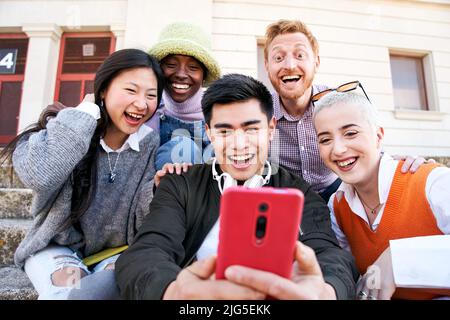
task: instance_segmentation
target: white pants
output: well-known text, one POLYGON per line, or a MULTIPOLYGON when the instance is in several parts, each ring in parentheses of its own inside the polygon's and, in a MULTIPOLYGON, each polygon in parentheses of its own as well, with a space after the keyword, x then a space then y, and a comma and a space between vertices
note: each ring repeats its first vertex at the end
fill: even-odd
POLYGON ((120 254, 107 258, 99 263, 90 271, 87 266, 83 264, 82 260, 78 257, 74 251, 67 247, 54 245, 50 245, 26 259, 24 268, 26 273, 39 295, 38 300, 62 300, 67 299, 72 289, 80 289, 80 274, 74 274, 68 278, 67 286, 55 286, 52 281, 52 274, 57 271, 67 267, 77 267, 84 271, 89 275, 103 271, 110 264, 116 261, 120 254))

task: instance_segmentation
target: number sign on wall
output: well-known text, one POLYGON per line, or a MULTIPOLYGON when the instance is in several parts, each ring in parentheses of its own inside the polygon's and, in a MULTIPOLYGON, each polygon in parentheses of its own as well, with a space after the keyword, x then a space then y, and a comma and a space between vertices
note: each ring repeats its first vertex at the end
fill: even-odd
POLYGON ((16 49, 0 49, 0 74, 14 74, 16 65, 17 55, 18 50, 16 49))

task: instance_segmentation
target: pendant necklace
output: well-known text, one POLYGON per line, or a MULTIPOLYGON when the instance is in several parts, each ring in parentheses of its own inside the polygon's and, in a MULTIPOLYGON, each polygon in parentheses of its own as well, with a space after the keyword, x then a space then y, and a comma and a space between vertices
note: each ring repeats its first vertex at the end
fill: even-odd
POLYGON ((116 175, 115 171, 118 160, 121 152, 118 152, 118 154, 114 164, 114 166, 112 169, 111 167, 110 152, 107 152, 109 168, 110 171, 108 181, 109 183, 113 183, 115 181, 116 175))
POLYGON ((379 203, 373 208, 369 207, 361 198, 359 198, 363 205, 364 205, 368 210, 369 208, 370 214, 375 215, 373 214, 377 214, 378 209, 382 204, 383 203, 379 203))

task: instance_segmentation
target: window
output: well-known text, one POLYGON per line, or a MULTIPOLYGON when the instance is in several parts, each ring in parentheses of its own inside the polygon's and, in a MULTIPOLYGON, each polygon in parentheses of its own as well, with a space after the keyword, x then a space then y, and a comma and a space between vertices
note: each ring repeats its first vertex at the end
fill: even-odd
POLYGON ((115 45, 115 40, 111 33, 68 33, 63 35, 61 43, 60 57, 55 92, 55 100, 56 100, 67 106, 73 107, 79 104, 85 95, 93 92, 95 72, 107 56, 114 51, 115 45))
POLYGON ((0 59, 7 68, 5 69, 11 69, 11 72, 4 72, 0 73, 0 146, 4 146, 16 136, 18 127, 18 122, 22 92, 22 86, 24 78, 25 69, 28 47, 28 39, 25 34, 0 34, 0 50, 5 54, 7 51, 16 52, 15 61, 12 54, 7 53, 8 57, 2 55, 0 59))
POLYGON ((396 109, 425 110, 430 110, 429 98, 428 96, 424 65, 424 56, 417 56, 409 54, 400 55, 390 53, 390 62, 392 79, 394 96, 394 101, 396 109))

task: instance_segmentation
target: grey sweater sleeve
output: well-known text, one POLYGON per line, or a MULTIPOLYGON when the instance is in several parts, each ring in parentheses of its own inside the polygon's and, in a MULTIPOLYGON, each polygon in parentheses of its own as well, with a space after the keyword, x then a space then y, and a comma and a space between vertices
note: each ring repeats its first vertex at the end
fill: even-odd
POLYGON ((87 152, 90 144, 90 141, 96 129, 97 121, 90 114, 72 108, 68 108, 60 111, 57 116, 48 122, 47 128, 35 133, 24 136, 19 142, 16 149, 13 154, 13 164, 14 168, 21 180, 27 187, 32 189, 37 192, 45 191, 50 192, 59 189, 63 183, 67 180, 75 167, 87 152))

